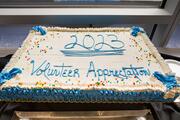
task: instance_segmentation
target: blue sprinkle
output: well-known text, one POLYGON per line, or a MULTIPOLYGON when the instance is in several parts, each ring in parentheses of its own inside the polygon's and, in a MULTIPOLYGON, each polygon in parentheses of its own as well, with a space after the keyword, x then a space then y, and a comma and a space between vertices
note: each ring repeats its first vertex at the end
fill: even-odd
POLYGON ((80 91, 75 91, 75 94, 78 94, 79 92, 80 91))
POLYGON ((105 94, 108 94, 108 91, 105 91, 105 94))
POLYGON ((113 94, 113 91, 112 90, 108 91, 111 93, 109 94, 113 94))
POLYGON ((103 90, 100 90, 100 93, 103 94, 104 94, 103 90))
POLYGON ((24 95, 25 94, 28 92, 25 88, 23 91, 24 95))
POLYGON ((54 88, 54 93, 58 94, 57 93, 59 92, 55 89, 54 88))

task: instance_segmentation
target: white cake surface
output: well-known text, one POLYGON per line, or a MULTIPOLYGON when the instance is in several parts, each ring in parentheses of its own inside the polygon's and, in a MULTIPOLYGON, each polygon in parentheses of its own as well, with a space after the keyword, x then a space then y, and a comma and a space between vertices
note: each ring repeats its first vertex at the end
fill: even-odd
POLYGON ((157 91, 166 92, 167 90, 166 86, 152 75, 156 71, 160 72, 163 74, 170 73, 171 71, 150 41, 146 34, 139 32, 137 36, 131 35, 132 29, 130 28, 78 28, 43 27, 47 31, 46 35, 42 35, 38 32, 32 30, 22 45, 17 51, 5 68, 4 71, 8 71, 15 67, 20 68, 23 72, 1 85, 1 88, 18 86, 22 88, 42 88, 77 89, 87 90, 92 89, 111 89, 121 91, 157 91))

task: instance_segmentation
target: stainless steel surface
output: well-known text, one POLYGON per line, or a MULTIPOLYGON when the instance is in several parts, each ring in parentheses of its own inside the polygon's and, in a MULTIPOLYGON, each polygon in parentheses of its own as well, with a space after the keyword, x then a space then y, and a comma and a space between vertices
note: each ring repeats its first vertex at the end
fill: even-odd
MULTIPOLYGON (((139 16, 147 16, 151 15, 151 17, 164 16, 170 16, 171 14, 167 11, 162 9, 156 8, 145 8, 147 9, 141 8, 105 8, 0 8, 0 15, 3 16, 1 17, 11 15, 9 16, 18 15, 20 18, 21 14, 23 16, 31 16, 29 15, 35 16, 40 15, 38 16, 45 15, 101 15, 99 16, 106 15, 111 15, 111 16, 115 15, 132 16, 138 15, 139 16)), ((141 22, 143 22, 142 20, 141 22)))
MULTIPOLYGON (((180 70, 179 72, 180 68, 180 62, 172 59, 166 59, 165 61, 169 66, 173 73, 175 73, 178 85, 179 83, 180 85, 180 70)), ((180 95, 179 97, 174 100, 176 101, 174 101, 176 105, 180 107, 180 95)), ((180 52, 179 53, 180 55, 180 52)))
POLYGON ((0 57, 5 57, 5 56, 10 54, 14 54, 17 49, 18 48, 0 48, 0 57))
POLYGON ((163 9, 155 8, 102 8, 0 8, 0 24, 41 24, 50 25, 48 24, 62 25, 60 24, 67 25, 71 24, 78 25, 90 24, 101 25, 122 24, 126 24, 128 23, 133 24, 154 23, 159 23, 164 24, 168 23, 171 19, 171 14, 167 11, 163 9))
POLYGON ((174 56, 179 57, 180 57, 180 48, 166 48, 158 47, 158 51, 161 53, 174 56))
POLYGON ((80 111, 62 112, 54 112, 50 111, 44 112, 35 112, 31 111, 29 112, 15 111, 14 115, 12 119, 13 120, 50 120, 71 120, 154 120, 152 115, 150 111, 151 110, 145 109, 147 110, 129 110, 111 111, 80 111))
MULTIPOLYGON (((167 24, 172 18, 171 19, 172 14, 168 8, 168 10, 159 8, 118 8, 120 7, 112 8, 107 7, 105 8, 90 8, 86 7, 88 8, 0 8, 0 24, 67 24, 65 25, 72 24, 97 24, 101 25, 106 24, 118 24, 116 23, 122 24, 127 23, 131 24, 136 23, 136 24, 141 23, 139 24, 146 23, 153 23, 167 24)), ((170 1, 172 0, 168 0, 166 1, 170 1)), ((175 3, 177 2, 172 2, 175 3)))
POLYGON ((1 0, 0 3, 0 7, 11 7, 9 8, 16 7, 50 7, 84 7, 159 7, 162 1, 163 0, 22 0, 1 0))
POLYGON ((175 74, 178 79, 177 83, 178 81, 180 85, 180 62, 176 60, 170 59, 166 59, 165 61, 169 66, 173 73, 177 73, 175 74))

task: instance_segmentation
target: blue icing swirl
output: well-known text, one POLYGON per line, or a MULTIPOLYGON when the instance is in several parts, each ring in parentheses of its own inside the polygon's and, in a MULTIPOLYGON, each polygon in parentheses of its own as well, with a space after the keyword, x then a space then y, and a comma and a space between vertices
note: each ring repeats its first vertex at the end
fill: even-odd
POLYGON ((17 68, 14 68, 12 69, 8 72, 1 72, 0 75, 0 84, 2 84, 8 80, 9 80, 14 77, 18 74, 22 73, 21 69, 17 68))
POLYGON ((41 35, 46 35, 46 31, 40 26, 35 26, 31 28, 33 29, 31 30, 34 30, 41 33, 41 35))
POLYGON ((168 89, 172 89, 174 87, 178 85, 176 80, 175 75, 164 75, 159 72, 158 73, 157 71, 153 73, 154 77, 155 77, 163 83, 168 89))
POLYGON ((130 29, 132 29, 131 35, 135 37, 137 36, 139 32, 144 33, 144 30, 142 28, 135 26, 134 26, 130 29))

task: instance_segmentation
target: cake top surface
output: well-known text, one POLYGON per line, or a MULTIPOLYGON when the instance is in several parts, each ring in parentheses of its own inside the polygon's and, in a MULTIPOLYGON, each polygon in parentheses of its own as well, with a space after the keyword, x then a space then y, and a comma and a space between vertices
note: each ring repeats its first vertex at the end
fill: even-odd
POLYGON ((9 87, 34 88, 80 89, 84 90, 97 89, 110 89, 124 91, 157 91, 166 92, 168 89, 166 85, 160 80, 152 75, 157 71, 163 75, 172 73, 171 71, 149 39, 143 29, 138 27, 126 28, 70 28, 48 27, 43 27, 43 29, 37 31, 33 30, 31 31, 21 47, 17 51, 3 71, 9 71, 15 68, 19 68, 22 72, 13 77, 2 84, 1 88, 9 87))

